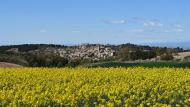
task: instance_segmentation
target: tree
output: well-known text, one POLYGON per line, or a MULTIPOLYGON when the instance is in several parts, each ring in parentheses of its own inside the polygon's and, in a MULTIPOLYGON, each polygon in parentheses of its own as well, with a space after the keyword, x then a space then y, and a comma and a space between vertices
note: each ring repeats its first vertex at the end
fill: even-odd
POLYGON ((48 54, 44 55, 45 54, 39 54, 35 55, 31 54, 33 55, 28 55, 24 58, 28 61, 29 65, 29 66, 40 67, 62 67, 67 65, 68 63, 68 59, 61 57, 57 55, 52 54, 48 54))

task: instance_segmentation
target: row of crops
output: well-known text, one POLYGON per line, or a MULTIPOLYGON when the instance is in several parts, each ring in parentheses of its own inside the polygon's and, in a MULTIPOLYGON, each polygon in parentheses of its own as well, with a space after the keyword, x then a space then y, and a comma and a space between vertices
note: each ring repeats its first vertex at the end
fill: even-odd
POLYGON ((0 106, 63 106, 68 106, 72 107, 77 106, 88 106, 92 107, 97 106, 117 107, 124 106, 128 107, 145 106, 153 106, 157 107, 164 106, 190 106, 190 69, 174 68, 143 68, 139 67, 137 68, 0 68, 0 106))

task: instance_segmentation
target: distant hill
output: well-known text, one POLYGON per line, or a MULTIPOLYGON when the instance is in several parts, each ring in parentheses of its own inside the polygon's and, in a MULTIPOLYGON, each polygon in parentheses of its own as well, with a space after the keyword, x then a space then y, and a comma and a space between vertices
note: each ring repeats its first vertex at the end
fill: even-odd
POLYGON ((160 47, 144 45, 138 45, 127 43, 126 44, 114 45, 106 44, 108 45, 98 44, 84 44, 72 46, 59 45, 53 44, 28 44, 18 45, 0 46, 0 62, 6 62, 15 63, 19 65, 27 66, 42 67, 53 67, 70 66, 74 66, 85 63, 97 62, 106 61, 123 61, 130 60, 132 61, 141 59, 142 60, 149 60, 153 58, 156 58, 156 56, 168 55, 174 53, 184 52, 184 50, 180 48, 174 48, 160 47))
POLYGON ((165 47, 174 48, 178 47, 182 48, 186 50, 189 50, 190 48, 190 42, 160 42, 156 43, 142 43, 145 45, 154 46, 165 47))
POLYGON ((18 48, 19 51, 24 52, 31 51, 32 50, 36 50, 43 47, 56 47, 60 48, 67 47, 63 45, 49 44, 22 44, 20 45, 8 45, 0 46, 0 51, 4 51, 8 50, 12 48, 18 48))

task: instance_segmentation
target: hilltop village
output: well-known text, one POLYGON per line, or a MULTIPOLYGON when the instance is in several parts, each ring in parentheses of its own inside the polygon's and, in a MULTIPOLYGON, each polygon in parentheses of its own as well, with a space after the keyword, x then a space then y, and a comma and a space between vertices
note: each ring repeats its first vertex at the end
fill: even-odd
POLYGON ((67 47, 62 47, 58 48, 52 47, 46 47, 35 50, 28 51, 30 52, 28 53, 35 54, 43 53, 46 54, 52 54, 59 55, 61 57, 67 58, 71 60, 82 59, 86 59, 97 60, 110 58, 116 56, 116 54, 117 50, 113 48, 112 47, 107 45, 108 46, 104 45, 96 44, 91 45, 93 44, 83 44, 83 45, 67 47))

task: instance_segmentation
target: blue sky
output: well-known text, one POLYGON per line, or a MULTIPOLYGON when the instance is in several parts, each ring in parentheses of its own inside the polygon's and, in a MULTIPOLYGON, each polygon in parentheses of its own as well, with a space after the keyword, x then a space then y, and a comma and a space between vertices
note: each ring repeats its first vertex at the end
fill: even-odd
POLYGON ((106 44, 108 43, 112 44, 129 43, 127 42, 136 43, 163 42, 171 42, 190 41, 190 11, 190 0, 0 0, 0 45, 9 44, 39 43, 71 44, 88 43, 102 43, 106 44))

